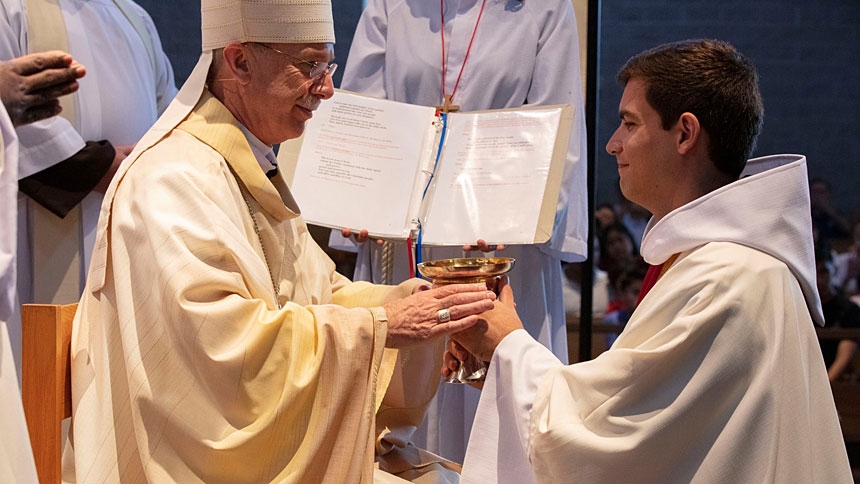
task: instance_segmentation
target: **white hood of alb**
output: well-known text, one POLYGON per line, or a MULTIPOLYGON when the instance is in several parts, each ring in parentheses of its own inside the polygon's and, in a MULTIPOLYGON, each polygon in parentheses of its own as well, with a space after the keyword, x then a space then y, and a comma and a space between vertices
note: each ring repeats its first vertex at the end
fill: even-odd
POLYGON ((761 251, 784 262, 799 281, 808 307, 814 321, 823 326, 823 317, 815 280, 815 266, 806 160, 803 155, 773 155, 749 160, 740 179, 676 209, 659 220, 652 218, 646 228, 642 241, 641 254, 648 264, 661 264, 674 254, 686 251, 713 241, 738 243, 761 251))

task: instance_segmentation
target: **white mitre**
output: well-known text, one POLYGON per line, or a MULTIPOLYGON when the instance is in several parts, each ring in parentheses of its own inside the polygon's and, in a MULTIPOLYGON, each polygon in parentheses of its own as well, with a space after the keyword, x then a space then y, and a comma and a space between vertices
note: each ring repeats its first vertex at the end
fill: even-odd
MULTIPOLYGON (((172 102, 152 127, 140 140, 116 174, 106 194, 99 219, 96 248, 107 245, 107 229, 114 194, 119 182, 133 162, 140 154, 158 142, 186 118, 196 105, 205 89, 206 81, 214 50, 222 48, 231 43, 251 42, 290 43, 335 43, 330 0, 201 0, 202 53, 196 66, 172 102)), ((97 250, 93 253, 88 280, 93 291, 99 291, 105 284, 107 251, 97 250)))
POLYGON ((235 42, 292 43, 335 43, 331 4, 330 0, 260 0, 248 1, 226 0, 202 0, 201 11, 202 51, 218 49, 235 42))
POLYGON ((153 145, 183 120, 196 105, 204 89, 214 50, 222 48, 231 43, 255 42, 270 43, 335 43, 331 0, 201 0, 202 53, 196 66, 169 107, 135 147, 135 151, 142 151, 153 145))

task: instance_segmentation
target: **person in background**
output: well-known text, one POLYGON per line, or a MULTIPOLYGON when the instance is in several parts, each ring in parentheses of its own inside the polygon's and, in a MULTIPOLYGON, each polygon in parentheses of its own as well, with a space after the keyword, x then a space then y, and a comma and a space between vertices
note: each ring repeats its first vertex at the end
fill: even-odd
MULTIPOLYGON (((609 305, 612 309, 607 312, 603 319, 603 323, 614 325, 625 326, 635 310, 638 304, 638 299, 646 272, 644 268, 637 264, 632 264, 618 271, 611 282, 615 299, 609 305)), ((611 347, 619 335, 616 333, 611 333, 607 335, 607 347, 611 347)))
POLYGON ((93 247, 95 232, 103 194, 119 165, 137 141, 152 125, 176 94, 172 68, 163 50, 153 21, 143 9, 131 0, 99 1, 62 0, 4 0, 0 9, 0 59, 8 59, 29 53, 53 49, 68 51, 75 59, 88 67, 89 74, 75 94, 63 100, 64 108, 60 116, 17 129, 20 143, 19 188, 18 290, 22 303, 72 303, 80 298, 93 247))
POLYGON ((87 73, 84 67, 74 62, 71 56, 63 52, 49 51, 0 62, 0 184, 0 253, 0 348, 0 426, 3 430, 3 437, 0 441, 0 482, 34 484, 38 482, 22 405, 17 368, 11 352, 10 334, 20 334, 20 307, 16 295, 16 242, 18 141, 14 128, 57 115, 61 110, 58 98, 72 93, 79 88, 77 80, 87 73))
MULTIPOLYGON (((634 238, 628 229, 622 223, 617 223, 607 227, 601 232, 599 237, 600 255, 597 264, 598 268, 608 273, 610 278, 616 277, 618 273, 632 266, 640 266, 644 265, 634 238)), ((614 286, 610 289, 614 292, 614 286)))
MULTIPOLYGON (((856 329, 860 328, 860 307, 847 298, 833 285, 833 277, 834 269, 830 250, 817 248, 815 254, 817 286, 822 305, 825 329, 836 328, 845 328, 856 329)), ((832 339, 827 337, 820 339, 821 348, 829 379, 832 383, 844 375, 849 368, 858 348, 858 338, 832 339)))
POLYGON ((854 225, 852 232, 852 243, 844 252, 833 254, 833 262, 835 271, 833 278, 834 284, 847 296, 854 298, 860 294, 860 221, 854 225))
POLYGON ((523 330, 511 287, 504 286, 494 307, 474 327, 453 335, 442 376, 452 373, 458 356, 468 351, 490 364, 462 473, 462 483, 553 483, 574 480, 579 484, 624 483, 853 483, 852 475, 815 329, 825 323, 816 286, 806 159, 800 155, 774 155, 749 160, 762 125, 763 109, 755 66, 730 44, 715 40, 690 40, 658 46, 629 58, 617 76, 624 89, 619 106, 619 125, 605 147, 615 158, 623 195, 652 213, 640 251, 650 267, 638 306, 613 346, 593 360, 566 366, 523 330))
MULTIPOLYGON (((583 263, 564 263, 563 268, 564 272, 563 293, 566 316, 579 318, 581 305, 581 287, 583 263)), ((599 319, 603 318, 607 310, 609 303, 609 279, 607 273, 597 268, 594 268, 594 284, 592 296, 592 317, 599 319)))
POLYGON ((351 281, 334 271, 334 264, 315 242, 281 173, 273 167, 273 145, 300 136, 319 104, 332 96, 334 28, 329 0, 203 0, 201 5, 202 51, 198 64, 172 104, 124 162, 107 191, 86 288, 78 306, 71 345, 73 412, 70 445, 64 458, 64 475, 73 482, 370 483, 378 475, 400 483, 392 474, 432 482, 456 481, 458 467, 408 444, 402 436, 418 424, 437 387, 445 334, 473 325, 479 313, 491 308, 495 295, 483 284, 460 284, 431 289, 426 281, 411 279, 393 287, 351 281))
POLYGON ((620 199, 619 219, 621 224, 625 226, 633 238, 637 251, 640 249, 644 232, 651 215, 649 211, 643 207, 629 200, 621 194, 620 199))
POLYGON ((851 227, 849 223, 837 210, 833 205, 832 200, 832 188, 830 182, 823 178, 817 177, 812 177, 809 182, 812 222, 819 232, 820 237, 832 243, 835 239, 839 239, 850 236, 851 232, 851 227))
POLYGON ((600 260, 601 249, 600 245, 600 241, 603 232, 606 228, 619 222, 619 218, 614 206, 610 203, 602 203, 595 209, 595 236, 593 242, 593 254, 594 260, 600 260))
POLYGON ((618 222, 618 216, 613 205, 609 203, 600 203, 595 210, 595 219, 598 233, 602 232, 606 228, 618 222))
MULTIPOLYGON (((585 120, 576 18, 570 0, 544 0, 537 2, 470 0, 369 0, 358 23, 340 88, 377 97, 413 104, 469 111, 537 105, 568 104, 575 109, 552 237, 546 244, 509 246, 495 254, 517 259, 511 282, 519 296, 519 311, 525 316, 527 330, 564 362, 568 356, 561 262, 579 262, 585 259, 589 212, 587 208, 585 120)), ((467 386, 442 385, 415 442, 454 460, 462 462, 479 394, 467 386)), ((407 279, 410 271, 406 243, 397 243, 391 250, 374 243, 360 243, 358 248, 335 231, 329 245, 333 248, 358 250, 354 280, 397 283, 407 279), (392 267, 390 274, 383 272, 382 267, 392 267), (382 259, 390 253, 391 265, 382 259)), ((424 248, 422 260, 442 259, 465 256, 460 247, 424 248)), ((480 242, 464 249, 491 250, 488 244, 480 242)))

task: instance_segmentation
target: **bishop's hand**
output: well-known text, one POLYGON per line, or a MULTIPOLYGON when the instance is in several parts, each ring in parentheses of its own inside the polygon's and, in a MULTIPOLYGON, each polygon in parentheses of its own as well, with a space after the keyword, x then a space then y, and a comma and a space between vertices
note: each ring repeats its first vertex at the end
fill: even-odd
POLYGON ((474 284, 455 284, 419 291, 405 298, 389 302, 383 306, 388 320, 388 333, 386 343, 387 347, 398 348, 429 341, 470 327, 478 321, 478 315, 493 308, 493 302, 497 296, 482 283, 474 284))

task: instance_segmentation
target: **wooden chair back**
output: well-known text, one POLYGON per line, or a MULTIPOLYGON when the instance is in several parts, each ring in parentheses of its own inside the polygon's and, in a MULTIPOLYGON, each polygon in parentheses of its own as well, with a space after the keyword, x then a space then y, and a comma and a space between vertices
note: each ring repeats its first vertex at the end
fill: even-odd
POLYGON ((25 304, 22 308, 22 392, 24 410, 39 481, 44 484, 61 482, 62 436, 62 421, 71 416, 71 383, 70 348, 72 325, 77 305, 25 304))

